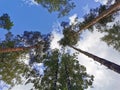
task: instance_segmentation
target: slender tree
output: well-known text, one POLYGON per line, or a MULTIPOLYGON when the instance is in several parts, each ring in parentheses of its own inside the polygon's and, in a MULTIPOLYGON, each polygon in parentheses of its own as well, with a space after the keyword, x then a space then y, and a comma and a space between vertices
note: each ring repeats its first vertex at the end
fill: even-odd
POLYGON ((42 35, 38 32, 29 32, 25 31, 23 35, 18 35, 14 37, 11 32, 8 32, 5 36, 5 40, 1 41, 0 44, 0 63, 1 61, 0 66, 1 72, 0 70, 0 75, 2 75, 2 78, 1 79, 12 86, 15 86, 13 85, 21 83, 21 75, 27 76, 26 72, 27 73, 31 72, 29 71, 29 67, 22 62, 17 59, 19 59, 21 55, 25 54, 26 56, 26 53, 30 52, 31 48, 33 50, 34 48, 34 53, 36 53, 32 56, 37 57, 33 59, 35 60, 33 61, 30 60, 30 64, 31 64, 39 59, 40 61, 41 59, 39 55, 43 56, 41 55, 44 54, 40 52, 44 52, 49 48, 49 44, 50 40, 49 42, 50 35, 42 35), (24 68, 20 70, 19 70, 20 68, 24 68))
POLYGON ((108 67, 108 69, 112 70, 120 74, 120 65, 118 65, 105 59, 99 57, 90 53, 84 51, 80 49, 73 47, 75 46, 69 46, 72 48, 85 55, 89 57, 103 65, 107 67, 108 67))
POLYGON ((79 33, 84 30, 89 28, 89 27, 93 25, 105 17, 110 15, 110 14, 114 13, 114 11, 118 10, 120 7, 120 1, 117 1, 116 3, 110 6, 107 10, 103 11, 100 15, 95 18, 90 22, 85 25, 86 26, 80 27, 80 28, 77 32, 79 33))
MULTIPOLYGON (((93 25, 96 23, 102 24, 106 24, 107 22, 112 21, 111 16, 109 19, 104 17, 110 16, 114 13, 115 13, 117 9, 117 12, 120 6, 119 0, 118 2, 111 6, 107 9, 106 10, 106 6, 101 6, 101 8, 97 9, 97 11, 99 11, 100 12, 95 13, 92 12, 96 12, 96 9, 95 10, 90 12, 89 16, 84 20, 87 20, 85 21, 90 23, 85 23, 86 24, 81 27, 76 29, 79 29, 76 35, 76 32, 75 35, 74 34, 72 35, 73 34, 69 34, 71 31, 72 29, 73 31, 74 32, 75 32, 77 31, 75 31, 73 27, 77 28, 75 27, 77 26, 69 26, 65 27, 65 28, 63 32, 64 36, 64 38, 63 38, 59 41, 61 45, 66 46, 67 46, 67 45, 76 50, 86 55, 91 58, 107 67, 112 70, 118 73, 120 73, 120 66, 114 63, 107 60, 101 58, 89 53, 76 48, 71 45, 73 45, 77 44, 78 39, 77 35, 77 34, 93 25), (68 33, 64 33, 66 32, 65 30, 67 30, 67 32, 70 32, 68 33), (97 14, 98 14, 99 15, 98 17, 97 14), (73 37, 75 36, 76 36, 77 37, 73 37), (116 6, 117 4, 117 8, 116 6), (100 15, 99 14, 100 13, 100 15)), ((119 49, 119 26, 115 26, 115 25, 113 26, 114 30, 113 29, 107 30, 105 30, 103 31, 109 33, 102 38, 102 39, 108 43, 109 44, 114 46, 112 47, 116 47, 114 48, 119 49)), ((79 27, 79 24, 78 25, 79 27)))
POLYGON ((28 50, 33 49, 38 47, 36 46, 30 46, 28 47, 22 47, 10 48, 2 48, 0 49, 0 53, 5 53, 12 52, 16 52, 28 50))

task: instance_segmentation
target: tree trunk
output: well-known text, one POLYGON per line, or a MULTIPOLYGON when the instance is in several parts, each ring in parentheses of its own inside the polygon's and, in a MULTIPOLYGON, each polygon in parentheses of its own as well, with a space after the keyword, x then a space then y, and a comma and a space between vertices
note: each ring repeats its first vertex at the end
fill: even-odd
POLYGON ((15 52, 22 51, 34 48, 36 48, 36 46, 31 46, 29 47, 22 47, 12 48, 8 48, 0 49, 0 53, 15 52))
POLYGON ((93 25, 103 18, 109 15, 110 14, 114 13, 114 11, 118 10, 120 7, 120 1, 117 1, 116 3, 110 6, 110 8, 109 8, 102 13, 94 19, 89 23, 87 24, 79 30, 76 32, 80 33, 81 31, 86 29, 93 25))
POLYGON ((57 90, 57 85, 58 73, 58 68, 59 68, 58 64, 59 60, 57 60, 56 69, 55 74, 55 78, 54 83, 53 90, 57 90))
POLYGON ((67 85, 68 90, 71 90, 71 85, 69 77, 68 69, 66 63, 64 61, 65 71, 66 75, 67 85))
POLYGON ((100 63, 101 64, 102 64, 112 70, 120 74, 120 65, 118 65, 105 59, 99 57, 90 53, 84 51, 80 49, 76 48, 72 46, 69 46, 72 48, 85 55, 100 63))

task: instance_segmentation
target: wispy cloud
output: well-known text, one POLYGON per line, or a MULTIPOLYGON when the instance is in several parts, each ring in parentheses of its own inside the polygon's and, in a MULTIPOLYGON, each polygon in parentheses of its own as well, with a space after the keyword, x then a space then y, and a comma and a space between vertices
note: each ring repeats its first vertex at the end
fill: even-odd
POLYGON ((89 13, 90 8, 89 8, 88 4, 84 6, 83 9, 84 14, 89 13))
POLYGON ((95 0, 95 2, 98 2, 104 5, 108 3, 109 1, 112 5, 115 1, 116 0, 95 0))
POLYGON ((70 24, 71 26, 73 23, 73 25, 77 23, 76 20, 77 16, 78 18, 77 14, 72 15, 70 18, 69 16, 70 24))
POLYGON ((22 0, 23 2, 29 5, 38 5, 38 3, 33 0, 22 0))
MULTIPOLYGON (((104 66, 95 61, 94 61, 90 58, 89 58, 86 56, 82 54, 79 54, 78 57, 78 59, 80 63, 81 64, 85 66, 86 66, 87 70, 88 73, 94 75, 95 77, 95 81, 94 79, 93 86, 95 88, 89 88, 86 90, 119 90, 120 80, 120 75, 111 70, 108 69, 104 66)), ((94 32, 90 32, 86 30, 82 35, 83 37, 83 39, 79 41, 77 47, 93 54, 106 59, 113 62, 119 64, 120 66, 120 62, 119 57, 120 59, 120 54, 111 47, 108 47, 106 43, 101 41, 100 38, 104 35, 100 33, 95 30, 94 32)), ((63 35, 58 33, 54 31, 54 33, 53 33, 55 37, 52 42, 53 42, 52 47, 56 48, 60 48, 60 47, 57 42, 57 40, 61 40, 60 39, 63 35)), ((76 14, 72 16, 70 20, 74 23, 74 19, 77 15, 76 14)), ((72 52, 76 52, 72 49, 71 50, 72 52)))
MULTIPOLYGON (((80 63, 81 64, 85 66, 86 66, 87 70, 88 73, 94 75, 95 77, 95 79, 93 83, 94 88, 89 88, 86 90, 119 90, 120 84, 120 75, 111 70, 108 69, 102 65, 94 61, 90 58, 89 58, 82 54, 79 54, 78 57, 78 59, 80 63)), ((111 47, 109 47, 106 45, 107 44, 103 42, 99 39, 104 35, 96 31, 92 32, 90 32, 86 30, 82 35, 83 37, 83 39, 79 41, 77 47, 91 53, 103 58, 104 58, 120 65, 120 59, 119 61, 120 55, 120 54, 111 47)), ((55 24, 56 27, 53 28, 53 33, 52 31, 53 37, 54 38, 51 44, 51 47, 52 49, 56 48, 60 49, 60 47, 58 43, 59 40, 63 37, 62 33, 59 32, 60 28, 59 26, 60 24, 59 23, 55 24), (58 27, 57 25, 58 24, 58 27)), ((32 87, 32 84, 27 85, 29 86, 19 86, 13 89, 14 90, 29 90, 30 87, 32 87)), ((74 23, 74 18, 78 15, 73 15, 70 20, 74 23)), ((76 52, 72 49, 71 50, 72 52, 76 52)))
MULTIPOLYGON (((95 77, 95 81, 94 79, 93 86, 95 88, 89 88, 86 90, 114 90, 112 89, 116 90, 120 90, 117 88, 119 88, 120 82, 119 83, 120 79, 120 75, 111 70, 108 69, 104 66, 95 61, 94 61, 90 58, 89 58, 86 56, 82 54, 79 54, 78 57, 78 59, 80 63, 81 64, 85 66, 86 66, 87 70, 88 73, 94 75, 95 77)), ((84 31, 84 36, 86 36, 82 39, 84 40, 79 41, 79 42, 77 47, 86 51, 94 54, 98 56, 106 59, 113 62, 119 64, 120 66, 120 59, 119 61, 120 55, 120 54, 111 47, 109 47, 105 44, 107 43, 102 42, 100 39, 103 35, 100 33, 96 31, 92 33, 87 31, 85 33, 84 31)), ((57 32, 55 33, 54 31, 54 35, 55 37, 52 42, 52 47, 55 48, 59 48, 61 47, 57 44, 57 40, 59 41, 62 36, 58 33, 57 32)), ((71 49, 71 52, 75 52, 75 50, 71 49)))
MULTIPOLYGON (((82 54, 78 54, 80 55, 78 56, 80 64, 82 64, 86 66, 88 73, 93 74, 95 76, 95 80, 93 85, 94 87, 95 88, 90 88, 87 90, 113 90, 114 87, 114 90, 118 90, 119 84, 118 80, 120 80, 119 74, 115 73, 115 72, 108 69, 102 65, 95 61, 94 61, 90 58, 89 58, 86 56, 82 54)), ((103 35, 100 33, 96 31, 95 31, 92 33, 87 31, 85 32, 84 33, 85 36, 82 41, 79 41, 78 46, 78 48, 80 48, 86 51, 94 54, 100 57, 104 58, 108 60, 116 63, 120 65, 120 59, 119 61, 120 56, 118 52, 113 49, 112 47, 109 47, 105 44, 107 43, 102 42, 100 39, 103 35)))

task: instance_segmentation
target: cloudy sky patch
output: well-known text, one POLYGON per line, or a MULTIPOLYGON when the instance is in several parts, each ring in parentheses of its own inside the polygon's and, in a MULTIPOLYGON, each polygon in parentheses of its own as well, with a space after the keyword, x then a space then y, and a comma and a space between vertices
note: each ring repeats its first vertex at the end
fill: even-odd
MULTIPOLYGON (((78 59, 80 63, 81 64, 85 66, 86 66, 87 70, 88 73, 94 75, 95 77, 95 81, 94 79, 93 86, 95 88, 89 88, 86 90, 119 90, 120 80, 120 75, 113 71, 108 69, 108 68, 95 61, 94 61, 90 58, 89 58, 86 56, 80 53, 78 56, 78 59)), ((111 47, 107 47, 109 46, 104 42, 100 40, 102 39, 99 39, 105 35, 102 33, 97 32, 97 30, 93 31, 95 32, 90 32, 87 30, 83 32, 82 35, 83 38, 79 41, 76 47, 88 52, 89 52, 102 58, 106 59, 119 65, 120 65, 120 59, 119 61, 120 56, 119 52, 115 50, 111 47)), ((56 48, 60 48, 60 46, 56 44, 58 39, 59 41, 62 36, 62 34, 60 34, 55 31, 53 31, 53 36, 55 36, 55 37, 52 42, 53 44, 51 45, 55 45, 56 48)), ((74 23, 74 18, 78 16, 75 14, 68 19, 72 20, 70 22, 74 23)), ((72 52, 75 52, 75 50, 71 49, 72 52)))
POLYGON ((23 2, 29 5, 38 5, 38 3, 37 3, 33 0, 23 0, 23 2))

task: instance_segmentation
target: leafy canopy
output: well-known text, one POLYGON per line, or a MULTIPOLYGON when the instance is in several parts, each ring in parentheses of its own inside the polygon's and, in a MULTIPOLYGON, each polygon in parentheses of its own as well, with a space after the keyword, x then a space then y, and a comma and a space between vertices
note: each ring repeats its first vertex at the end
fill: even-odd
POLYGON ((86 68, 82 65, 80 65, 78 59, 77 61, 76 56, 75 54, 71 55, 68 53, 62 53, 58 50, 56 49, 54 50, 53 50, 46 54, 44 59, 43 62, 45 71, 44 69, 44 75, 42 75, 41 78, 39 74, 34 74, 34 76, 32 72, 31 76, 32 75, 31 77, 30 75, 27 83, 31 83, 30 82, 34 84, 34 89, 39 90, 68 90, 69 86, 70 88, 70 90, 83 90, 88 88, 88 86, 91 86, 93 81, 93 76, 88 74, 87 75, 86 68))

